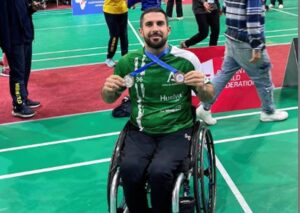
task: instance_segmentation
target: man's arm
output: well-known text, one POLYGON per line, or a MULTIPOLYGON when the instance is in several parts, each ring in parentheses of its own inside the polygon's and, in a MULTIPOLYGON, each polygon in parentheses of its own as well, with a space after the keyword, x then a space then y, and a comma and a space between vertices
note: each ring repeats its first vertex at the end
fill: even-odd
POLYGON ((205 74, 201 72, 197 71, 191 71, 187 73, 184 75, 185 79, 184 83, 187 85, 192 86, 196 88, 197 95, 202 102, 208 102, 213 99, 214 95, 214 88, 212 84, 208 82, 209 83, 205 82, 206 80, 205 74))
POLYGON ((124 90, 124 79, 117 75, 112 75, 107 78, 101 91, 101 96, 104 102, 109 103, 114 103, 120 96, 124 90))

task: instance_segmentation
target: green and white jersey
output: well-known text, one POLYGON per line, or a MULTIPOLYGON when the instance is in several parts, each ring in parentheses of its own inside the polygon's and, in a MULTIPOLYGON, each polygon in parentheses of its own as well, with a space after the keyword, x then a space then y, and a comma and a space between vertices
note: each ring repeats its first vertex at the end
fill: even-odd
MULTIPOLYGON (((129 90, 129 94, 131 98, 132 110, 130 119, 133 124, 146 133, 151 134, 163 134, 175 132, 182 129, 191 127, 193 124, 193 119, 191 99, 191 91, 193 88, 184 84, 177 84, 174 79, 173 74, 168 70, 156 64, 154 64, 136 76, 134 80, 134 85, 129 90)), ((191 52, 172 46, 174 47, 170 47, 170 52, 160 59, 181 72, 186 73, 193 70, 201 70, 201 64, 197 57, 191 52)), ((129 53, 120 60, 117 64, 114 73, 122 77, 151 62, 151 60, 144 53, 144 49, 142 49, 129 53)))

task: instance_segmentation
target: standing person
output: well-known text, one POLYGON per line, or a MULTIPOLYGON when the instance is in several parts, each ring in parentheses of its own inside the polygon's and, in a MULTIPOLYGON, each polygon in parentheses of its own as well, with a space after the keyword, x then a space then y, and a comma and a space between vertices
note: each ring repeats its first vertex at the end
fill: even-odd
POLYGON ((114 67, 115 65, 113 58, 117 49, 118 41, 120 38, 121 54, 122 56, 128 53, 128 37, 127 30, 128 10, 126 0, 105 0, 104 2, 103 9, 105 18, 109 31, 110 38, 108 43, 107 56, 105 63, 108 67, 114 67))
POLYGON ((38 9, 40 9, 40 4, 34 1, 24 0, 2 0, 0 6, 0 45, 7 57, 10 69, 10 91, 12 98, 12 102, 13 106, 12 115, 23 118, 33 117, 36 112, 32 109, 40 106, 39 102, 30 100, 28 97, 29 94, 28 89, 28 83, 31 71, 32 49, 32 44, 34 37, 34 29, 32 19, 32 14, 38 9))
MULTIPOLYGON (((284 8, 283 1, 284 0, 278 0, 278 7, 279 9, 283 9, 284 8)), ((269 6, 269 8, 274 8, 275 6, 275 4, 276 0, 272 0, 270 1, 271 3, 269 6)))
POLYGON ((114 103, 125 89, 125 84, 129 89, 129 94, 131 98, 132 108, 130 120, 130 127, 125 139, 120 168, 120 172, 123 183, 126 203, 130 213, 148 213, 148 207, 145 186, 146 173, 151 192, 152 213, 171 213, 171 197, 175 172, 179 165, 187 155, 190 146, 189 142, 194 119, 191 100, 191 90, 195 91, 199 98, 207 102, 213 97, 213 86, 205 80, 205 76, 201 71, 201 65, 198 59, 193 53, 168 45, 167 40, 170 30, 166 13, 161 8, 153 8, 143 12, 140 19, 140 33, 144 40, 144 48, 128 54, 119 61, 113 74, 107 78, 102 89, 102 97, 105 102, 114 103))
POLYGON ((183 17, 182 0, 168 0, 167 3, 166 13, 169 19, 172 19, 173 9, 174 5, 174 1, 176 1, 176 9, 177 19, 182 21, 183 17))
POLYGON ((223 64, 220 72, 213 78, 212 83, 215 88, 215 96, 212 102, 205 102, 198 107, 197 114, 203 121, 210 125, 216 124, 216 119, 211 116, 210 110, 211 106, 219 96, 221 92, 228 82, 237 71, 242 68, 246 71, 249 77, 253 80, 262 104, 262 111, 259 119, 264 122, 284 120, 288 118, 288 113, 280 110, 276 110, 273 97, 273 85, 270 74, 271 66, 270 60, 265 46, 264 23, 264 9, 261 0, 239 0, 238 5, 236 0, 226 0, 224 9, 226 17, 226 21, 227 29, 225 33, 226 38, 225 49, 225 55, 223 64))
POLYGON ((183 48, 187 48, 196 44, 200 42, 206 38, 208 36, 209 32, 209 27, 211 31, 209 43, 209 46, 216 46, 218 41, 220 30, 220 16, 221 12, 219 0, 193 0, 192 2, 192 6, 193 12, 197 22, 198 28, 198 33, 193 36, 187 40, 184 41, 180 43, 180 47, 183 48))

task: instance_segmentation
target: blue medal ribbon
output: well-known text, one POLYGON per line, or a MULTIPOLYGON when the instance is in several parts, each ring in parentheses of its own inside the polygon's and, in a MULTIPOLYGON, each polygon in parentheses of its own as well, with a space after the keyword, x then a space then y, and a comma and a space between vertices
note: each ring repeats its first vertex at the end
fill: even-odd
MULTIPOLYGON (((155 61, 146 54, 151 54, 153 57, 154 55, 146 51, 145 50, 145 55, 149 57, 149 58, 153 61, 149 63, 130 73, 129 74, 129 75, 134 77, 136 76, 145 70, 149 67, 155 64, 158 64, 157 61, 155 61)), ((161 53, 157 56, 154 57, 157 59, 154 59, 162 62, 159 58, 163 57, 164 56, 169 53, 170 49, 169 48, 165 48, 162 53, 161 53)))
POLYGON ((149 58, 154 62, 160 66, 168 70, 174 74, 178 72, 178 70, 168 64, 161 60, 160 59, 160 58, 151 53, 147 51, 145 51, 145 55, 149 58))

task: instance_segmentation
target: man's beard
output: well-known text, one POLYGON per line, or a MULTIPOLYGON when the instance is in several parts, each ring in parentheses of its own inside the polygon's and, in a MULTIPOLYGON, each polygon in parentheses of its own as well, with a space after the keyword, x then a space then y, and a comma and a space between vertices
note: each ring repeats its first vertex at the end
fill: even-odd
POLYGON ((152 42, 150 38, 144 38, 145 41, 147 45, 151 48, 155 49, 159 49, 165 46, 166 42, 167 42, 167 38, 160 38, 162 39, 158 42, 152 42))

